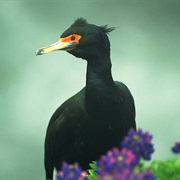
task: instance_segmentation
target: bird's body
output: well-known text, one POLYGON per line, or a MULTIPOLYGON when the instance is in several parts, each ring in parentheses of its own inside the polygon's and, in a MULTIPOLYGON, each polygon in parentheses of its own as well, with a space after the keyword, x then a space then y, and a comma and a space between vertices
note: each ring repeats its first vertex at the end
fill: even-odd
MULTIPOLYGON (((114 146, 118 146, 120 142, 130 128, 136 128, 135 121, 135 110, 133 97, 127 87, 122 82, 114 82, 111 73, 110 48, 109 41, 106 33, 111 32, 106 26, 100 27, 89 24, 83 19, 78 19, 71 27, 62 34, 61 39, 66 38, 73 34, 77 34, 82 36, 82 41, 78 41, 76 48, 72 49, 68 49, 68 52, 76 56, 87 60, 86 86, 79 92, 63 103, 55 112, 51 118, 47 130, 45 144, 45 159, 46 179, 52 179, 54 166, 59 171, 62 161, 70 163, 78 162, 83 169, 87 169, 89 168, 88 164, 93 160, 97 160, 101 155, 114 146), (89 39, 88 36, 95 39, 89 39)), ((38 50, 38 54, 43 54, 46 50, 42 49, 38 50)), ((72 48, 72 41, 71 43, 71 48, 72 48)))

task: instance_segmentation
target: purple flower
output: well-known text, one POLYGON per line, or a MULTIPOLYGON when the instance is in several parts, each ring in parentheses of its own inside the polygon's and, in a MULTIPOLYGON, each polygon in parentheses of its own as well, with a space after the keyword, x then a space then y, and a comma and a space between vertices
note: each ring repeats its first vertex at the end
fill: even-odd
POLYGON ((140 173, 136 173, 133 171, 127 168, 125 168, 120 172, 122 173, 116 172, 113 174, 106 174, 102 176, 102 175, 97 179, 99 180, 155 180, 155 178, 153 174, 149 171, 148 170, 140 173))
POLYGON ((180 153, 180 142, 176 142, 174 146, 172 147, 172 151, 175 153, 180 153))
POLYGON ((107 154, 101 157, 99 161, 96 162, 96 164, 98 168, 96 171, 96 172, 98 175, 99 176, 97 180, 155 180, 155 178, 153 174, 149 171, 148 170, 143 172, 137 172, 136 167, 137 166, 139 162, 139 158, 130 150, 126 149, 119 150, 118 148, 113 148, 112 150, 107 152, 107 154))
POLYGON ((77 163, 76 163, 73 165, 68 165, 65 161, 62 165, 61 170, 57 173, 56 178, 56 180, 88 180, 87 176, 86 176, 87 174, 84 170, 83 172, 77 163))
POLYGON ((118 173, 122 174, 123 171, 125 174, 126 169, 129 170, 131 170, 138 164, 139 160, 130 150, 124 149, 120 151, 119 150, 118 148, 113 148, 112 150, 107 152, 107 154, 101 157, 99 161, 96 162, 96 164, 98 168, 96 172, 101 176, 103 176, 109 174, 111 175, 114 174, 118 173))
POLYGON ((152 139, 152 135, 149 134, 149 132, 144 132, 140 129, 139 128, 136 132, 134 129, 130 129, 127 136, 124 139, 120 144, 121 148, 125 148, 130 150, 140 158, 141 157, 145 159, 145 160, 149 160, 151 159, 151 155, 154 151, 154 148, 152 142, 151 144, 152 139))
POLYGON ((154 175, 153 175, 151 171, 147 170, 148 171, 145 171, 141 173, 140 172, 141 180, 155 180, 156 179, 154 175))

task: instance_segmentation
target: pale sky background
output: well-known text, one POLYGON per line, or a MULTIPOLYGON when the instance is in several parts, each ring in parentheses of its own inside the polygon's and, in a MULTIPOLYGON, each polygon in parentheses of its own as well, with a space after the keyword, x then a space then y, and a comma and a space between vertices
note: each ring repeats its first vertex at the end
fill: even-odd
POLYGON ((62 32, 68 28, 78 17, 85 17, 91 24, 102 25, 106 24, 117 27, 109 36, 111 43, 111 58, 113 66, 112 70, 114 79, 124 82, 130 89, 134 97, 136 105, 136 116, 137 126, 142 128, 146 131, 150 131, 154 136, 155 150, 154 159, 168 159, 175 156, 169 151, 174 142, 180 140, 180 47, 180 1, 169 0, 169 1, 164 0, 160 1, 156 0, 103 0, 95 1, 90 0, 64 1, 59 0, 53 1, 40 0, 36 1, 7 0, 5 1, 0 1, 0 119, 0 160, 1 164, 0 173, 0 179, 7 180, 44 179, 43 154, 44 139, 46 130, 50 117, 59 105, 68 98, 80 90, 85 84, 86 62, 71 55, 65 52, 56 52, 41 56, 35 56, 36 49, 50 44, 57 41, 62 32))

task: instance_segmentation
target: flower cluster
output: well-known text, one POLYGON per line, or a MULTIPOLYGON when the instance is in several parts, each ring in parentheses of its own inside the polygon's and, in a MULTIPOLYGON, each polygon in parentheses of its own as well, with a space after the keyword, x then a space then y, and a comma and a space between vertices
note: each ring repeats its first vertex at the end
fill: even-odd
MULTIPOLYGON (((152 143, 151 144, 152 136, 148 132, 144 132, 140 129, 137 131, 130 129, 127 136, 126 136, 121 144, 121 151, 117 148, 113 148, 112 150, 108 151, 106 155, 101 156, 100 160, 96 162, 96 167, 98 168, 94 171, 98 176, 97 180, 111 180, 109 179, 117 180, 140 180, 144 179, 149 180, 154 180, 155 178, 153 174, 148 170, 142 172, 138 172, 137 173, 136 168, 140 160, 140 157, 142 157, 146 160, 149 160, 151 158, 151 154, 155 151, 154 150, 152 143)), ((61 170, 58 173, 56 177, 57 180, 87 180, 87 173, 82 171, 77 164, 71 165, 66 164, 68 163, 63 163, 61 170)))
POLYGON ((180 142, 176 142, 174 146, 172 147, 172 151, 175 153, 180 153, 180 142))
POLYGON ((151 155, 154 151, 154 148, 152 142, 151 144, 152 139, 152 135, 149 134, 149 132, 144 132, 140 129, 139 128, 136 132, 134 129, 130 129, 127 136, 124 139, 120 144, 121 148, 129 149, 130 150, 140 158, 142 157, 142 158, 146 160, 150 160, 151 159, 151 155))
MULTIPOLYGON (((165 179, 180 179, 179 171, 180 167, 180 160, 176 159, 169 161, 154 161, 150 164, 149 168, 144 166, 144 164, 141 158, 145 160, 151 160, 151 154, 155 151, 152 142, 152 136, 148 132, 144 132, 140 129, 136 130, 130 129, 127 136, 123 140, 120 145, 121 150, 118 148, 113 148, 112 150, 108 151, 106 155, 101 156, 100 160, 99 160, 90 164, 91 168, 88 175, 87 172, 82 171, 78 164, 70 165, 64 162, 61 169, 56 176, 56 180, 116 180, 146 180, 165 179)), ((174 153, 180 153, 180 142, 176 142, 172 149, 174 153)))
POLYGON ((81 170, 81 169, 77 163, 76 163, 73 165, 68 165, 65 161, 62 165, 61 170, 57 173, 56 178, 56 180, 88 180, 87 175, 86 177, 87 173, 87 172, 81 170))
POLYGON ((154 180, 155 178, 151 172, 149 171, 139 172, 135 172, 135 168, 138 164, 139 162, 139 158, 130 150, 126 149, 122 149, 121 152, 118 148, 114 148, 110 151, 108 151, 108 153, 100 158, 100 160, 96 162, 96 166, 99 168, 96 171, 96 172, 99 176, 98 180, 140 180, 144 179, 149 180, 154 180))
POLYGON ((97 168, 97 173, 102 176, 106 175, 107 173, 109 174, 113 174, 116 172, 122 173, 122 169, 123 170, 126 168, 130 170, 131 170, 137 165, 139 161, 136 156, 131 152, 133 151, 128 150, 124 150, 120 151, 118 148, 114 148, 110 151, 108 151, 108 153, 100 158, 100 160, 96 162, 96 166, 100 168, 98 170, 97 168))
POLYGON ((116 172, 116 173, 112 175, 113 174, 107 174, 103 176, 101 176, 97 179, 100 180, 155 180, 155 178, 151 172, 149 171, 148 170, 141 173, 136 173, 128 169, 124 169, 124 170, 120 172, 122 173, 116 172))

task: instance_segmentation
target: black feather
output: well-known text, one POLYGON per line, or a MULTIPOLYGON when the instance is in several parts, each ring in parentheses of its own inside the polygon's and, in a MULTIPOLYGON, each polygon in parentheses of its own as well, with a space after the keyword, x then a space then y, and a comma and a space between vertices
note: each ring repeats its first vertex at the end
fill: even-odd
POLYGON ((108 25, 103 25, 98 27, 105 33, 108 34, 117 28, 113 27, 108 27, 108 25))
POLYGON ((81 27, 87 24, 87 20, 84 18, 79 18, 76 20, 75 21, 72 25, 72 26, 77 27, 81 27))

